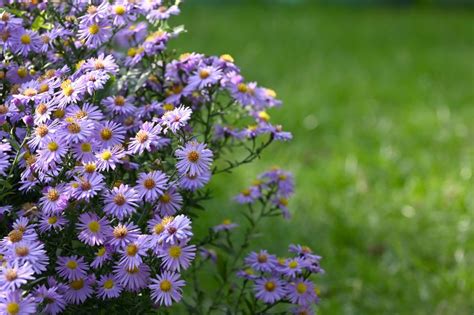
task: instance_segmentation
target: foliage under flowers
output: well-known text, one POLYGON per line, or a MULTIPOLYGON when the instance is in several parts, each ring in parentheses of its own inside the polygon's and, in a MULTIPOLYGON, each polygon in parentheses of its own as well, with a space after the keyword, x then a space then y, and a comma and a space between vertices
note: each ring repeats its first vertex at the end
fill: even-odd
POLYGON ((273 91, 245 81, 230 55, 209 56, 193 53, 176 57, 175 52, 166 50, 167 42, 183 30, 169 26, 168 18, 179 13, 179 2, 151 1, 134 3, 130 1, 103 2, 71 1, 54 4, 24 4, 11 1, 0 9, 0 39, 2 43, 0 67, 0 207, 1 221, 0 314, 17 314, 112 311, 119 312, 125 307, 133 314, 168 312, 165 308, 177 302, 190 313, 257 313, 280 307, 281 302, 293 304, 295 313, 311 312, 318 298, 310 276, 321 271, 318 258, 307 247, 291 246, 294 258, 280 259, 263 251, 249 254, 242 266, 242 259, 262 218, 279 215, 289 218, 288 199, 294 191, 292 175, 278 168, 262 174, 254 184, 234 198, 249 208, 242 213, 249 223, 241 244, 233 242, 230 232, 241 225, 227 221, 209 230, 209 234, 201 239, 192 238, 191 217, 196 221, 203 202, 211 198, 211 192, 205 187, 213 175, 228 172, 255 159, 271 142, 291 139, 291 134, 272 124, 266 110, 281 105, 273 91), (222 289, 207 297, 198 284, 199 273, 209 262, 217 264, 216 278, 222 289), (187 282, 191 288, 182 296, 187 282), (240 158, 242 148, 247 154, 240 158))

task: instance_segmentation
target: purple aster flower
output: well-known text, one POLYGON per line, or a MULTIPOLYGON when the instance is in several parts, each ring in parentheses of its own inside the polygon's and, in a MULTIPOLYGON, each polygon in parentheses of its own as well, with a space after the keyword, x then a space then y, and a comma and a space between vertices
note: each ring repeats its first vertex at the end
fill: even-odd
POLYGON ((102 53, 96 58, 91 58, 89 59, 83 64, 82 69, 85 70, 102 70, 107 72, 111 74, 117 74, 118 72, 118 66, 115 61, 114 57, 111 55, 105 55, 102 53))
POLYGON ((99 280, 97 284, 98 288, 97 295, 104 300, 110 298, 115 298, 119 297, 121 293, 123 288, 122 287, 115 278, 116 277, 112 274, 108 274, 106 275, 102 275, 99 280))
POLYGON ((162 129, 160 125, 156 125, 151 122, 144 122, 140 129, 136 134, 135 137, 131 138, 131 141, 129 145, 129 152, 134 153, 142 154, 145 150, 150 152, 155 146, 155 144, 158 140, 162 129))
POLYGON ((61 83, 61 90, 55 93, 55 97, 56 103, 60 109, 64 109, 67 105, 71 104, 75 104, 79 101, 81 101, 85 90, 85 86, 82 81, 78 80, 76 81, 72 81, 68 79, 61 83))
POLYGON ((152 284, 149 286, 151 290, 151 298, 158 304, 168 306, 172 305, 173 301, 176 302, 180 301, 182 296, 182 291, 181 287, 185 286, 185 281, 180 279, 180 274, 167 271, 165 271, 155 279, 156 278, 151 279, 152 284))
POLYGON ((81 76, 78 80, 82 81, 85 86, 85 90, 88 94, 93 95, 95 91, 101 90, 103 89, 110 78, 110 76, 106 71, 100 70, 95 70, 87 73, 81 76))
POLYGON ((24 284, 26 284, 30 280, 34 279, 33 275, 34 271, 28 263, 22 264, 21 265, 17 262, 11 264, 8 263, 0 269, 0 289, 2 292, 14 290, 20 288, 24 284))
POLYGON ((115 4, 111 6, 111 11, 113 19, 112 24, 118 26, 122 26, 127 24, 130 22, 134 21, 136 18, 134 14, 133 15, 134 8, 133 4, 131 4, 126 1, 122 0, 123 1, 119 1, 115 2, 115 4))
POLYGON ((33 31, 24 29, 20 27, 12 36, 12 45, 14 53, 20 54, 25 57, 27 56, 30 51, 35 52, 39 52, 41 45, 41 40, 37 33, 33 31))
POLYGON ((261 192, 259 188, 260 187, 252 186, 248 188, 241 191, 241 193, 234 197, 234 200, 239 203, 242 204, 248 203, 252 203, 258 199, 261 195, 261 192))
POLYGON ((163 231, 159 235, 159 241, 162 242, 162 241, 168 244, 175 245, 173 244, 185 243, 191 238, 193 234, 191 230, 191 220, 187 216, 183 215, 179 215, 170 220, 166 220, 166 222, 161 222, 164 223, 164 227, 163 231))
POLYGON ((45 232, 53 230, 58 231, 62 230, 64 227, 68 222, 68 220, 61 214, 52 214, 42 213, 41 216, 39 223, 39 229, 41 233, 45 233, 45 232))
POLYGON ((189 77, 189 82, 185 89, 185 93, 190 93, 196 90, 200 90, 209 86, 217 83, 222 78, 222 74, 221 70, 216 68, 213 66, 204 66, 197 69, 196 73, 189 77))
POLYGON ((9 247, 4 256, 13 264, 18 264, 19 266, 28 264, 32 269, 35 274, 39 274, 44 271, 45 271, 49 261, 48 257, 44 248, 44 244, 38 241, 25 240, 14 243, 9 247))
POLYGON ((180 269, 187 269, 190 265, 192 260, 194 259, 196 250, 196 246, 192 245, 187 246, 177 245, 170 245, 162 251, 162 252, 159 256, 162 260, 162 267, 167 270, 180 272, 180 269))
POLYGON ((61 126, 58 132, 58 136, 64 138, 67 142, 76 143, 85 141, 90 138, 93 133, 94 129, 94 125, 91 121, 82 119, 79 120, 72 117, 68 117, 61 126))
POLYGON ((111 255, 112 253, 110 249, 107 248, 109 247, 103 246, 96 251, 94 260, 92 261, 91 266, 93 268, 97 269, 101 267, 104 263, 105 262, 111 259, 111 255))
POLYGON ((69 303, 76 304, 81 304, 94 293, 92 286, 94 283, 94 278, 86 276, 81 276, 76 279, 69 282, 68 287, 64 295, 65 300, 69 303))
POLYGON ((93 5, 88 5, 86 14, 80 17, 80 22, 86 24, 90 24, 98 22, 105 19, 109 16, 110 12, 110 4, 106 1, 102 1, 100 5, 99 6, 93 5))
POLYGON ((118 282, 128 291, 137 292, 147 286, 150 278, 150 269, 147 264, 142 264, 137 267, 129 268, 124 265, 118 264, 114 267, 114 274, 118 282))
POLYGON ((111 191, 108 191, 106 195, 105 200, 104 212, 108 214, 116 217, 120 220, 128 217, 135 212, 138 205, 139 200, 138 195, 134 188, 132 188, 127 185, 122 184, 118 187, 114 187, 111 191))
POLYGON ((60 276, 66 279, 71 280, 75 280, 80 279, 86 276, 88 267, 84 260, 84 258, 73 255, 74 256, 64 257, 62 256, 58 257, 57 265, 56 270, 60 276))
POLYGON ((108 111, 118 115, 129 115, 134 114, 134 113, 137 109, 133 104, 134 98, 130 96, 126 97, 125 97, 121 95, 116 95, 118 96, 112 96, 105 98, 102 102, 102 104, 107 107, 106 108, 108 111))
POLYGON ((63 201, 61 197, 67 197, 64 191, 63 186, 58 186, 54 187, 46 187, 43 191, 43 195, 40 199, 40 205, 43 211, 47 214, 56 214, 62 211, 63 205, 63 201))
POLYGON ((45 147, 48 143, 46 142, 51 141, 51 136, 57 131, 60 124, 59 120, 55 120, 55 121, 37 124, 37 125, 34 130, 34 137, 33 137, 28 141, 28 145, 33 149, 39 146, 41 147, 45 147))
POLYGON ((270 272, 276 267, 277 263, 277 259, 274 255, 268 254, 267 250, 261 250, 259 253, 253 252, 248 255, 245 259, 245 263, 257 271, 268 272, 270 272))
POLYGON ((207 149, 206 144, 197 142, 198 141, 188 142, 184 147, 181 147, 176 150, 175 154, 178 160, 176 166, 178 170, 181 174, 198 175, 208 172, 212 161, 213 154, 211 150, 207 149))
POLYGON ((86 140, 73 145, 71 149, 72 152, 74 157, 79 161, 86 163, 92 162, 96 160, 95 154, 94 153, 98 148, 99 147, 97 141, 94 139, 88 139, 86 140))
POLYGON ((310 280, 306 280, 302 278, 298 278, 293 281, 289 282, 286 287, 287 293, 288 298, 292 303, 302 305, 308 305, 313 303, 317 301, 317 297, 314 285, 310 280))
POLYGON ((157 205, 155 211, 159 212, 161 216, 170 216, 174 214, 181 209, 182 204, 183 200, 182 196, 178 193, 174 187, 171 187, 161 195, 158 199, 157 205))
POLYGON ((108 41, 112 34, 112 30, 110 25, 108 25, 106 21, 102 20, 92 23, 82 23, 79 25, 78 38, 79 40, 83 40, 85 45, 89 48, 98 48, 102 44, 107 41, 108 41))
POLYGON ((34 295, 39 303, 44 305, 41 311, 44 313, 54 315, 61 313, 66 307, 66 303, 63 297, 63 295, 58 292, 59 288, 55 286, 48 288, 44 285, 40 285, 40 286, 34 289, 34 295))
POLYGON ((81 107, 77 105, 74 104, 66 108, 66 116, 69 117, 73 117, 77 119, 85 119, 95 121, 101 121, 105 118, 102 112, 98 106, 90 104, 91 103, 84 103, 81 107))
POLYGON ((144 235, 140 235, 135 241, 130 242, 119 251, 121 255, 120 264, 125 266, 130 269, 141 265, 143 261, 141 257, 146 256, 146 251, 150 248, 149 243, 148 236, 144 235))
POLYGON ((108 171, 109 169, 113 170, 116 168, 117 164, 121 164, 121 160, 126 154, 122 147, 118 145, 117 146, 104 148, 95 155, 97 159, 97 169, 100 171, 108 171))
POLYGON ((165 128, 165 131, 170 130, 175 133, 187 124, 187 123, 191 117, 192 111, 189 107, 181 106, 173 110, 167 111, 161 118, 161 122, 165 128))
POLYGON ((294 307, 292 310, 292 314, 297 315, 314 315, 316 314, 312 306, 310 305, 301 305, 294 307))
POLYGON ((286 293, 285 283, 283 280, 274 277, 266 278, 256 279, 254 288, 255 292, 255 296, 260 300, 266 303, 274 303, 278 301, 284 297, 286 293))
POLYGON ((72 182, 70 192, 75 199, 88 201, 95 196, 104 189, 104 175, 97 173, 92 173, 91 175, 76 177, 74 182, 72 182))
POLYGON ((195 191, 205 186, 209 181, 211 177, 211 173, 212 172, 208 171, 199 175, 195 174, 196 175, 191 175, 188 173, 184 174, 179 180, 179 186, 184 189, 188 190, 195 191))
POLYGON ((0 313, 8 315, 17 315, 37 314, 35 300, 32 296, 28 295, 24 297, 21 290, 17 290, 13 291, 9 291, 4 293, 0 295, 0 313))
POLYGON ((177 5, 173 5, 169 7, 162 5, 157 8, 158 9, 150 10, 146 18, 154 22, 161 20, 165 20, 170 18, 172 14, 173 15, 178 15, 180 12, 179 8, 177 5))
POLYGON ((104 243, 107 236, 111 232, 111 228, 107 219, 105 218, 100 218, 94 213, 89 212, 79 215, 79 222, 77 225, 77 227, 80 232, 77 238, 84 243, 91 246, 100 245, 104 243))
POLYGON ((97 124, 97 129, 96 131, 97 139, 104 148, 122 144, 125 138, 126 131, 119 123, 108 121, 104 123, 97 124))
POLYGON ((258 279, 258 276, 256 274, 255 270, 254 270, 251 268, 247 268, 240 270, 237 272, 237 276, 241 278, 243 278, 249 280, 253 280, 258 279))
POLYGON ((285 260, 283 264, 278 267, 278 271, 288 277, 293 278, 302 273, 304 269, 308 265, 306 261, 304 259, 296 257, 297 258, 290 258, 285 260))
POLYGON ((214 263, 217 263, 217 254, 215 250, 206 248, 200 247, 199 252, 200 252, 200 256, 205 260, 210 260, 214 263))
POLYGON ((213 227, 213 230, 217 232, 222 231, 228 231, 233 229, 239 226, 238 224, 234 223, 229 219, 225 219, 222 223, 213 227))
POLYGON ((149 173, 140 173, 137 181, 137 185, 135 188, 139 195, 139 197, 144 199, 145 201, 152 202, 158 199, 158 197, 164 193, 164 191, 167 187, 168 176, 160 171, 153 171, 149 173))
POLYGON ((62 138, 55 136, 48 136, 43 145, 39 151, 39 159, 43 162, 48 164, 52 162, 56 163, 60 162, 63 157, 67 154, 68 148, 67 142, 62 138))
POLYGON ((123 248, 128 244, 138 239, 140 232, 139 228, 134 224, 129 222, 124 224, 120 223, 113 228, 111 241, 109 239, 109 244, 114 247, 123 248))

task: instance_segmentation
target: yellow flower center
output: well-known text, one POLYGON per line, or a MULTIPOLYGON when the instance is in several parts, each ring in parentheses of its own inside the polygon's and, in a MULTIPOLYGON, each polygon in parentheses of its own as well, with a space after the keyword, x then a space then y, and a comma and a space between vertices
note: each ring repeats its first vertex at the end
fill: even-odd
POLYGON ((251 192, 249 189, 245 189, 243 190, 242 191, 242 195, 246 196, 250 196, 251 192))
POLYGON ((171 199, 170 195, 166 193, 164 194, 163 195, 159 197, 160 202, 165 203, 169 203, 171 199))
POLYGON ((200 156, 198 152, 193 150, 194 151, 189 152, 188 155, 188 159, 189 161, 194 163, 198 161, 200 156))
POLYGON ((50 224, 52 225, 55 224, 58 220, 58 218, 56 216, 53 216, 49 217, 47 221, 49 225, 50 224))
POLYGON ((54 114, 54 117, 59 119, 64 117, 65 113, 65 111, 60 109, 59 109, 55 111, 54 110, 53 116, 54 114))
POLYGON ((54 202, 54 201, 58 200, 60 196, 57 190, 55 189, 50 189, 48 192, 47 197, 49 200, 54 202))
POLYGON ((41 115, 42 115, 46 112, 48 108, 47 108, 46 104, 42 103, 40 103, 36 108, 36 112, 41 115))
POLYGON ((26 68, 24 67, 19 67, 17 71, 18 76, 21 78, 25 78, 27 76, 28 72, 26 68))
POLYGON ((287 206, 288 204, 288 200, 285 198, 280 198, 279 201, 280 204, 284 206, 287 206))
POLYGON ((70 283, 70 287, 75 290, 79 290, 83 288, 84 286, 84 280, 82 279, 77 279, 79 280, 75 280, 70 283))
POLYGON ((229 62, 233 63, 234 62, 234 58, 230 55, 228 54, 224 54, 220 56, 220 59, 226 62, 229 62))
POLYGON ((28 88, 23 91, 23 95, 30 97, 37 95, 38 91, 35 89, 31 88, 28 88))
POLYGON ((89 29, 89 33, 92 35, 94 35, 98 33, 99 31, 99 26, 96 24, 94 24, 90 26, 89 29))
POLYGON ((16 278, 17 280, 17 272, 13 269, 7 269, 5 273, 5 279, 10 282, 15 280, 16 278))
POLYGON ((18 230, 12 230, 8 235, 9 240, 13 243, 15 243, 21 241, 23 238, 23 232, 22 232, 18 230))
POLYGON ((118 106, 123 106, 125 103, 125 98, 122 96, 116 96, 114 102, 115 105, 118 106))
POLYGON ((68 125, 67 127, 68 129, 71 133, 76 134, 80 132, 81 130, 81 129, 80 125, 74 122, 69 124, 68 125))
POLYGON ((125 204, 126 203, 126 199, 124 195, 120 193, 116 195, 113 199, 114 203, 119 206, 121 206, 125 204))
POLYGON ((110 159, 112 157, 112 153, 108 150, 104 151, 101 155, 101 158, 106 161, 110 159))
POLYGON ((92 145, 89 143, 83 143, 82 142, 81 147, 82 152, 91 152, 92 148, 92 145))
POLYGON ((229 225, 233 222, 229 219, 224 219, 222 223, 222 224, 227 225, 229 225))
POLYGON ((114 281, 111 279, 109 279, 105 281, 103 285, 104 288, 106 289, 110 289, 114 287, 114 281))
POLYGON ((42 137, 45 137, 49 132, 48 127, 44 125, 42 125, 38 126, 35 130, 35 132, 38 136, 42 137))
POLYGON ((138 247, 134 244, 130 244, 129 246, 128 244, 126 251, 128 256, 135 256, 138 252, 138 247))
POLYGON ((156 224, 154 227, 154 230, 155 234, 160 234, 164 229, 164 225, 162 223, 158 223, 160 224, 156 224))
POLYGON ((15 252, 17 256, 22 257, 24 257, 28 255, 29 253, 29 248, 25 246, 19 246, 15 248, 15 252))
POLYGON ((266 282, 264 286, 266 291, 267 291, 271 292, 275 290, 276 286, 276 285, 273 281, 270 281, 266 282))
POLYGON ((258 113, 258 117, 263 120, 268 122, 270 119, 270 118, 269 114, 264 111, 261 111, 258 113))
POLYGON ((132 57, 134 57, 137 53, 137 49, 133 47, 132 47, 130 48, 129 48, 127 52, 127 56, 132 57))
POLYGON ((106 253, 106 249, 105 247, 101 247, 101 249, 100 247, 96 254, 97 256, 101 257, 106 253))
POLYGON ((100 224, 96 221, 91 221, 88 225, 89 230, 94 233, 96 233, 100 231, 100 224))
POLYGON ((288 265, 289 268, 293 269, 297 267, 298 267, 298 262, 296 261, 291 261, 288 265))
POLYGON ((259 254, 257 257, 258 262, 261 263, 266 263, 268 259, 267 255, 263 254, 259 254))
POLYGON ((121 15, 125 14, 126 10, 125 6, 121 5, 117 5, 114 7, 114 11, 117 15, 121 15))
POLYGON ((173 104, 167 103, 163 105, 163 109, 166 111, 170 111, 174 109, 175 108, 173 104))
POLYGON ((199 75, 200 78, 204 80, 204 79, 208 78, 210 74, 209 71, 208 71, 204 69, 202 70, 200 70, 199 75))
POLYGON ((118 239, 121 239, 125 237, 128 233, 128 231, 126 227, 122 226, 118 226, 114 228, 113 233, 114 237, 118 239))
POLYGON ((301 282, 296 285, 296 291, 300 294, 304 294, 307 290, 307 286, 303 283, 301 282))
POLYGON ((170 291, 172 287, 171 282, 167 280, 164 280, 160 283, 160 287, 161 291, 165 292, 169 292, 170 291))
POLYGON ((103 128, 100 133, 101 138, 106 141, 111 139, 112 137, 113 132, 112 131, 110 128, 103 128))
POLYGON ((179 246, 171 246, 168 251, 170 256, 175 259, 179 258, 181 256, 182 250, 179 246))
POLYGON ((156 185, 154 180, 152 178, 148 178, 143 182, 143 186, 147 189, 153 189, 155 186, 156 185))
POLYGON ((239 92, 244 93, 246 93, 248 90, 248 88, 246 84, 242 83, 238 84, 237 88, 239 92))
POLYGON ((69 260, 66 264, 66 267, 72 270, 75 270, 78 266, 77 262, 73 260, 69 260))
POLYGON ((27 45, 31 43, 31 38, 29 34, 23 34, 20 38, 21 43, 25 45, 27 45))
POLYGON ((12 303, 8 303, 6 307, 6 310, 8 314, 14 315, 18 314, 20 310, 20 306, 19 304, 15 302, 10 302, 12 303))
POLYGON ((143 143, 147 141, 148 139, 148 133, 146 131, 142 130, 138 131, 138 132, 136 136, 136 138, 139 143, 143 143))
POLYGON ((84 168, 85 172, 90 173, 91 173, 95 172, 96 168, 96 167, 95 163, 89 163, 84 166, 84 168))

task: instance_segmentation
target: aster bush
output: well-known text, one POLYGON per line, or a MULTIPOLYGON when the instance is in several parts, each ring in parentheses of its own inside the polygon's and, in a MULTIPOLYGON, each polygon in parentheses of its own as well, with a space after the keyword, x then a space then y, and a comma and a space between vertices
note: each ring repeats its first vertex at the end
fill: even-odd
POLYGON ((167 20, 180 12, 179 1, 75 1, 49 3, 0 1, 0 40, 2 44, 0 66, 0 232, 0 314, 120 313, 137 314, 167 314, 174 311, 193 314, 250 314, 274 312, 312 313, 318 300, 317 290, 311 279, 312 275, 321 273, 320 258, 307 247, 296 245, 289 246, 290 258, 278 258, 264 250, 248 252, 262 219, 275 216, 289 218, 288 199, 295 192, 292 174, 277 168, 261 174, 253 184, 234 198, 243 207, 241 224, 227 221, 213 227, 200 238, 193 236, 192 224, 206 225, 198 218, 213 193, 205 186, 213 177, 254 161, 272 142, 291 140, 291 134, 270 123, 269 109, 280 106, 274 91, 244 80, 230 55, 210 56, 194 53, 180 55, 166 48, 168 42, 184 31, 183 27, 171 27, 167 20), (202 278, 219 289, 212 292, 203 289, 202 278))

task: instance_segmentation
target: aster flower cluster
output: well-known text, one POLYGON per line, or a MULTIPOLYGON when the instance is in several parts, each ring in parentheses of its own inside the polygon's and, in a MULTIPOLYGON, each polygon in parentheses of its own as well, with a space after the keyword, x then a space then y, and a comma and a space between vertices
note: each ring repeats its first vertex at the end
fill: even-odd
MULTIPOLYGON (((270 122, 269 110, 281 105, 274 91, 245 80, 230 55, 214 56, 192 53, 179 55, 166 49, 169 41, 181 34, 183 28, 170 26, 169 19, 180 12, 181 0, 127 1, 93 1, 74 0, 51 2, 0 1, 0 254, 0 314, 24 314, 97 313, 99 309, 117 312, 124 307, 131 307, 131 313, 141 314, 158 307, 184 307, 190 314, 202 307, 206 299, 198 287, 196 274, 207 261, 220 261, 214 248, 221 248, 222 235, 240 225, 230 222, 211 229, 208 236, 197 238, 192 230, 205 201, 212 197, 207 185, 213 175, 226 173, 259 157, 262 151, 273 142, 291 139, 291 134, 270 122), (182 291, 188 282, 192 282, 195 292, 187 300, 182 291), (240 147, 248 153, 241 159, 235 158, 232 153, 240 147)), ((251 207, 258 200, 267 207, 260 213, 268 217, 279 211, 288 218, 287 200, 294 191, 291 173, 275 169, 261 175, 257 183, 235 199, 251 207)), ((220 304, 209 298, 209 312, 219 310, 220 304)), ((235 267, 241 260, 241 252, 235 252, 235 267)), ((249 232, 242 250, 248 247, 249 232)), ((225 248, 233 248, 234 244, 224 244, 225 248)), ((257 223, 251 218, 251 229, 257 223)))
POLYGON ((307 246, 295 245, 290 245, 289 250, 294 256, 289 258, 278 258, 274 255, 270 254, 265 250, 250 253, 245 259, 246 268, 238 272, 238 276, 253 284, 253 288, 256 299, 266 304, 264 311, 267 311, 281 302, 286 302, 294 304, 293 311, 296 314, 314 314, 314 310, 313 306, 318 302, 318 290, 314 283, 309 279, 312 275, 324 272, 320 265, 320 256, 313 254, 311 249, 307 246))

